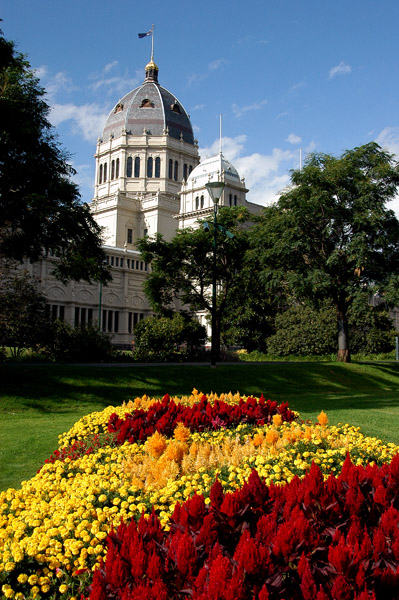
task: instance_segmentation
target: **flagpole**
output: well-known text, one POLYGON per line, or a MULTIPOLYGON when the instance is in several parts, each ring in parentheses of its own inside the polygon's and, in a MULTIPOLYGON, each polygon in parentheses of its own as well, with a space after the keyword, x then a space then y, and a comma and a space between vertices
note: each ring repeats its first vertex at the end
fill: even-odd
POLYGON ((151 32, 152 30, 152 36, 151 34, 152 40, 152 46, 151 55, 151 59, 153 62, 154 50, 154 23, 152 26, 151 32))
POLYGON ((220 156, 222 153, 222 115, 220 112, 220 128, 219 139, 219 150, 220 156))

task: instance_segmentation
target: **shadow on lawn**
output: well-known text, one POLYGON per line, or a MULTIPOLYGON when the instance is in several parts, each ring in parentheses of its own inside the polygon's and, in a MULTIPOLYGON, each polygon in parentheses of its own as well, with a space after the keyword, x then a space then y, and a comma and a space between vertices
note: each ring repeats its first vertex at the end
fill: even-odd
POLYGON ((148 366, 132 365, 126 368, 115 366, 37 365, 11 365, 1 368, 2 390, 0 397, 0 412, 31 410, 43 412, 69 413, 79 406, 94 404, 101 406, 116 405, 142 395, 161 397, 166 393, 173 395, 188 395, 195 386, 198 390, 208 393, 212 391, 217 393, 238 391, 242 394, 258 396, 262 393, 273 400, 299 404, 303 410, 313 410, 313 403, 320 405, 320 396, 337 408, 345 408, 350 403, 352 409, 375 406, 376 397, 380 407, 399 407, 399 380, 399 363, 354 363, 347 365, 336 363, 281 363, 255 364, 241 363, 233 365, 220 365, 215 370, 206 365, 154 365, 148 366))

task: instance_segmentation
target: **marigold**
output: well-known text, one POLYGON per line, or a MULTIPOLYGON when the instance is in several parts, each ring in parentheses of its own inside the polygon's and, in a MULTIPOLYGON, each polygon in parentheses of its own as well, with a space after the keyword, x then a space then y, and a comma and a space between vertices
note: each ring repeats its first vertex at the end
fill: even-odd
POLYGON ((281 415, 279 414, 274 414, 272 418, 274 426, 276 427, 280 427, 281 426, 283 421, 281 415))

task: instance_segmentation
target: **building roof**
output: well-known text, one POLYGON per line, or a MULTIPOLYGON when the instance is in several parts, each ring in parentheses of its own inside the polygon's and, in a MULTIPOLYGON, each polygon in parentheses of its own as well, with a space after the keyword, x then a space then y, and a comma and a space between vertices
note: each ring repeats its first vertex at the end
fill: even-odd
POLYGON ((172 138, 181 139, 190 144, 194 144, 194 136, 189 116, 182 105, 173 94, 158 84, 158 68, 153 59, 146 65, 146 78, 142 85, 134 89, 127 94, 115 105, 108 118, 104 127, 102 139, 106 141, 111 137, 118 138, 125 129, 128 135, 141 136, 145 133, 151 135, 160 136, 168 133, 172 138))
POLYGON ((215 156, 207 158, 194 168, 188 178, 187 184, 192 183, 194 187, 200 187, 204 185, 209 181, 216 181, 220 179, 228 183, 229 181, 239 185, 241 180, 237 171, 233 165, 225 158, 221 152, 215 156))

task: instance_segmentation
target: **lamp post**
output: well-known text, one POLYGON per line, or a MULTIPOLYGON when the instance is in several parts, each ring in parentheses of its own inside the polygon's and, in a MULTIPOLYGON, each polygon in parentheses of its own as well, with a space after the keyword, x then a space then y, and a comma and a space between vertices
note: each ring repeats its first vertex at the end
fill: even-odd
POLYGON ((212 305, 211 336, 211 367, 216 367, 216 359, 219 353, 219 333, 215 336, 217 330, 216 321, 216 244, 217 222, 217 209, 219 200, 221 197, 225 184, 224 182, 210 182, 205 185, 214 204, 214 219, 213 242, 213 260, 212 283, 212 305), (217 344, 215 338, 217 336, 217 344))

